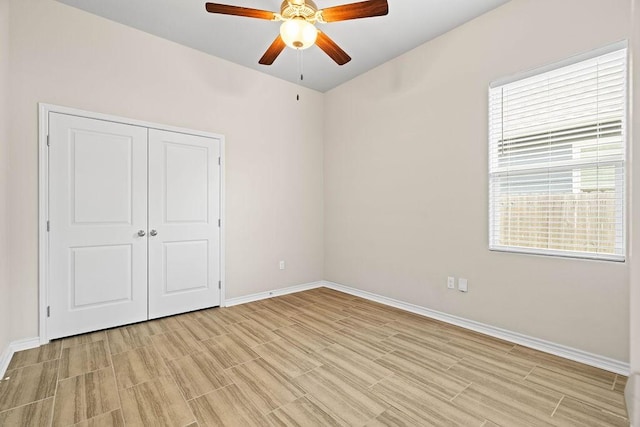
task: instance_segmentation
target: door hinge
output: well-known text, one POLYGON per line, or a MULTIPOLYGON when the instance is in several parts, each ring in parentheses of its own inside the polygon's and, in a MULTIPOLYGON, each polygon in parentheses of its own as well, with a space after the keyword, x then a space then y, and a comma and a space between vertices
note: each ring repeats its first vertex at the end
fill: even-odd
POLYGON ((218 222, 218 227, 221 227, 221 219, 219 219, 218 222))
POLYGON ((47 220, 46 227, 47 232, 51 231, 50 230, 50 222, 51 221, 47 220))
POLYGON ((221 165, 221 157, 218 157, 218 164, 221 165))
POLYGON ((221 288, 221 281, 218 282, 219 288, 220 290, 221 288))
POLYGON ((48 134, 46 137, 46 145, 49 146, 50 146, 50 138, 48 134))
POLYGON ((50 306, 47 306, 47 317, 50 317, 50 306))

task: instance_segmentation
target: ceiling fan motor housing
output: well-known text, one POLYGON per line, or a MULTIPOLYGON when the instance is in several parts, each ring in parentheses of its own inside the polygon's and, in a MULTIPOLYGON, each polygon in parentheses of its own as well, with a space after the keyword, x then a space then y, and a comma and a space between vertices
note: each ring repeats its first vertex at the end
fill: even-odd
POLYGON ((297 17, 301 17, 307 20, 314 20, 317 10, 318 10, 316 5, 313 1, 309 0, 284 0, 281 5, 281 16, 286 20, 293 19, 297 17))

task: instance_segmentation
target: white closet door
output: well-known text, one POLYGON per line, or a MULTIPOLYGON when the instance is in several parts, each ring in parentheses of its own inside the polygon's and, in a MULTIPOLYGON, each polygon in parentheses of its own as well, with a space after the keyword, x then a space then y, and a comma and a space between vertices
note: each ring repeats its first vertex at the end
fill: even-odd
POLYGON ((220 264, 219 260, 220 234, 218 223, 220 208, 220 169, 218 162, 220 151, 220 141, 216 139, 150 129, 149 136, 149 319, 199 309, 220 305, 220 291, 218 285, 220 278, 220 264))
POLYGON ((47 323, 49 339, 97 330, 147 319, 147 237, 138 235, 139 230, 145 233, 147 222, 147 128, 54 113, 49 114, 49 165, 50 169, 49 216, 50 223, 49 290, 50 317, 47 323))

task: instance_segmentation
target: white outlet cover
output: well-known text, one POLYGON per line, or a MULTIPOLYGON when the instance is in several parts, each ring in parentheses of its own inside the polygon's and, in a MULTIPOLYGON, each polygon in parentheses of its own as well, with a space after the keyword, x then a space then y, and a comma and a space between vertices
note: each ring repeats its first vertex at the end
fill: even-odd
POLYGON ((450 289, 455 289, 455 277, 453 277, 449 276, 447 279, 447 288, 450 289))
POLYGON ((285 268, 285 261, 280 261, 279 266, 280 270, 284 270, 285 268))
POLYGON ((461 278, 459 278, 458 281, 458 290, 462 292, 468 292, 468 283, 467 279, 461 278))

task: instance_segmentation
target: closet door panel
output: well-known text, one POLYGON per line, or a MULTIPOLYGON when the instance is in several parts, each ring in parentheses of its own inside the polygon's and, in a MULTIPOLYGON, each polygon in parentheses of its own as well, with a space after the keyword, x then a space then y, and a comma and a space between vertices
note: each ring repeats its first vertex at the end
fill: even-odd
POLYGON ((220 174, 218 159, 220 152, 220 142, 216 139, 151 129, 149 135, 149 317, 153 318, 220 305, 220 291, 218 287, 220 276, 219 250, 220 174))
POLYGON ((49 123, 49 218, 50 222, 49 243, 49 296, 50 316, 47 323, 47 336, 51 339, 141 321, 147 319, 147 237, 138 235, 139 230, 147 230, 147 129, 140 127, 50 112, 49 123))

